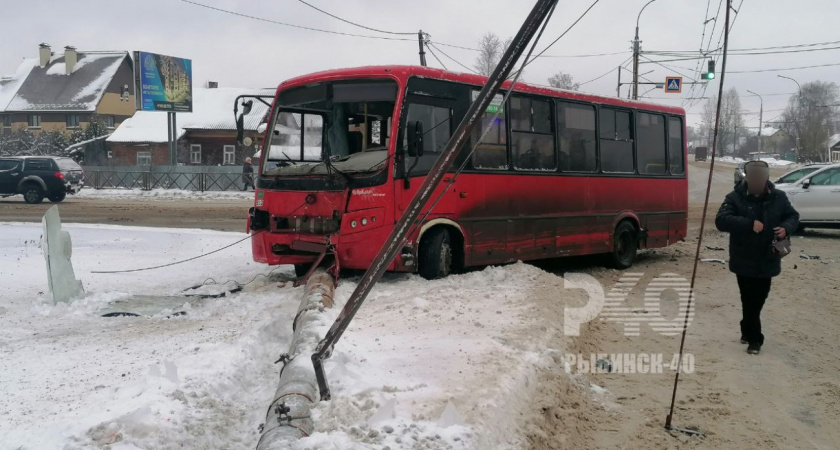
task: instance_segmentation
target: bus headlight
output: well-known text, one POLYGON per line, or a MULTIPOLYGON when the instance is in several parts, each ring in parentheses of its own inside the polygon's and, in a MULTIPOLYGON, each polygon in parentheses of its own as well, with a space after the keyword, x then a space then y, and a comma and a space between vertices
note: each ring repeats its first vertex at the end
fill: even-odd
POLYGON ((362 218, 361 220, 361 224, 364 226, 366 226, 368 223, 368 219, 366 218, 362 218))
POLYGON ((354 219, 352 222, 351 220, 351 226, 352 228, 356 228, 357 227, 357 223, 354 219))

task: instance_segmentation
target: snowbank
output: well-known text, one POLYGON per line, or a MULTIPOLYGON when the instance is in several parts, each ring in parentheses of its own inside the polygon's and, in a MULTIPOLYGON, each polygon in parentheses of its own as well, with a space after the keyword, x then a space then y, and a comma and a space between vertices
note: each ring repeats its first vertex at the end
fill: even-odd
MULTIPOLYGON (((769 156, 768 158, 760 158, 760 160, 765 162, 771 167, 792 167, 796 164, 794 162, 780 159, 778 160, 769 156)), ((747 161, 742 158, 729 156, 725 156, 721 157, 717 157, 716 161, 723 163, 732 164, 736 164, 741 163, 747 161)))
POLYGON ((182 199, 199 200, 248 200, 253 201, 255 195, 253 191, 195 191, 175 189, 154 189, 150 190, 132 189, 100 189, 84 188, 74 196, 78 198, 113 199, 117 200, 137 198, 152 198, 164 200, 182 199))

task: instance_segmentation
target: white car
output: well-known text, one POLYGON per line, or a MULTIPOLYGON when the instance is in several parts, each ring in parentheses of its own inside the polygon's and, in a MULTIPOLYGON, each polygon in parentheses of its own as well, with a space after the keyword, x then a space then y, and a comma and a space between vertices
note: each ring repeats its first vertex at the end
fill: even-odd
POLYGON ((776 187, 786 192, 791 202, 800 215, 800 222, 803 227, 820 228, 840 228, 840 164, 832 164, 815 171, 790 184, 782 184, 776 187))
POLYGON ((774 181, 773 182, 776 187, 788 184, 792 184, 812 173, 827 166, 825 163, 816 163, 814 164, 810 164, 790 171, 784 174, 774 181))

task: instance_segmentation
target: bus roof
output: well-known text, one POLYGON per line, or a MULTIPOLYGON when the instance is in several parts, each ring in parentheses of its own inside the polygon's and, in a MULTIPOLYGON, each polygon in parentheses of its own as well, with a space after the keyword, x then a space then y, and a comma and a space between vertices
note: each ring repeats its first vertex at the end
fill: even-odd
MULTIPOLYGON (((392 66, 368 66, 328 70, 299 76, 282 82, 278 87, 278 91, 289 88, 312 83, 341 80, 351 78, 390 78, 399 80, 404 83, 409 78, 413 76, 437 79, 479 86, 485 84, 488 78, 480 75, 456 72, 433 68, 417 66, 390 65, 392 66)), ((685 110, 680 107, 622 99, 559 89, 547 86, 530 84, 525 82, 517 82, 515 91, 583 101, 593 103, 649 110, 680 115, 685 115, 685 110)), ((501 88, 505 89, 510 86, 511 81, 506 81, 501 88)))

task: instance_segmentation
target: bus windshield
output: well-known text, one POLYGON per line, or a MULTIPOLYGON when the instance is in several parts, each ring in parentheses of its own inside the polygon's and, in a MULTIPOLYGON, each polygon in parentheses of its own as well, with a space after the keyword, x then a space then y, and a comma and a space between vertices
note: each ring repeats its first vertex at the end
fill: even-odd
POLYGON ((397 85, 394 81, 364 80, 354 80, 345 82, 320 83, 282 91, 279 95, 271 129, 265 147, 268 151, 262 169, 262 175, 269 176, 323 175, 336 171, 346 174, 376 172, 386 165, 389 134, 397 92, 397 85))

